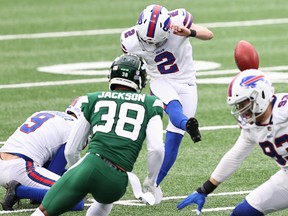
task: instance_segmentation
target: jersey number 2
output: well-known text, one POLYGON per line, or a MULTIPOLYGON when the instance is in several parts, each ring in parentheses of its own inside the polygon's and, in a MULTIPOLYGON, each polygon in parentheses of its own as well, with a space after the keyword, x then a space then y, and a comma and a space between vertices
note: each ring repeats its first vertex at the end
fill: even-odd
POLYGON ((174 73, 179 71, 179 69, 176 63, 175 64, 176 60, 174 56, 171 52, 166 51, 162 53, 161 53, 156 56, 154 60, 157 64, 158 71, 162 74, 167 74, 174 73))

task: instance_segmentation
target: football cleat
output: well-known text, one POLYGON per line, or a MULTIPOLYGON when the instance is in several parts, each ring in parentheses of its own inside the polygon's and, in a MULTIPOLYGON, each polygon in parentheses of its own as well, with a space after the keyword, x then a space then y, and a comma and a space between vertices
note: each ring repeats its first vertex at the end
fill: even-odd
POLYGON ((194 143, 201 141, 201 135, 198 127, 199 125, 197 119, 196 119, 192 117, 193 118, 189 118, 186 124, 186 130, 187 132, 190 136, 194 143))
POLYGON ((16 187, 20 185, 19 181, 13 180, 9 182, 8 185, 4 198, 1 203, 3 210, 9 211, 13 211, 13 205, 19 200, 16 195, 16 187))

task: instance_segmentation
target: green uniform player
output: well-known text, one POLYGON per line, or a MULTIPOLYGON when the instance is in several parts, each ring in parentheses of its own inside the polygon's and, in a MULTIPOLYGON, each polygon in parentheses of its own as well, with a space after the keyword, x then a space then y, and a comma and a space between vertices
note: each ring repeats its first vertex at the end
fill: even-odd
POLYGON ((150 191, 156 199, 155 204, 160 202, 158 193, 162 193, 160 189, 156 187, 156 179, 164 157, 163 130, 162 118, 163 112, 163 104, 158 98, 140 93, 142 89, 146 84, 146 72, 143 66, 142 60, 135 55, 125 54, 115 59, 111 67, 109 77, 109 87, 111 91, 90 93, 86 96, 86 100, 82 104, 81 109, 83 114, 79 119, 70 136, 68 139, 65 150, 65 155, 68 163, 71 167, 53 186, 46 195, 40 206, 32 215, 58 215, 67 211, 82 199, 90 192, 94 198, 96 200, 88 210, 86 215, 98 215, 102 216, 109 215, 114 202, 118 200, 125 194, 128 183, 128 176, 133 169, 134 164, 136 161, 145 138, 147 142, 148 158, 148 175, 144 183, 145 190, 150 191), (90 135, 90 140, 87 152, 80 160, 80 153, 85 145, 86 141, 90 135))

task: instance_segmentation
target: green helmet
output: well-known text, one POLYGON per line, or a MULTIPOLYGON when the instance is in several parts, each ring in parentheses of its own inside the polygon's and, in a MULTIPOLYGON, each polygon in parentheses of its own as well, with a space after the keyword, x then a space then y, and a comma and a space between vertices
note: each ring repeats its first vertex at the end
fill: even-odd
POLYGON ((129 87, 133 89, 137 92, 139 93, 145 87, 147 80, 146 76, 148 76, 144 67, 144 63, 141 58, 135 55, 131 54, 124 54, 119 57, 116 58, 113 62, 111 66, 109 76, 108 75, 109 81, 109 86, 110 90, 114 90, 115 88, 115 84, 129 87))

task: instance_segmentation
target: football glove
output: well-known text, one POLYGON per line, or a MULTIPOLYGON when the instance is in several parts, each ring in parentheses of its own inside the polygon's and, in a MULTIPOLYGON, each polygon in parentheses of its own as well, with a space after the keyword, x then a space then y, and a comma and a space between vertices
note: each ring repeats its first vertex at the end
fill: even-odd
POLYGON ((207 194, 198 193, 196 190, 195 192, 194 192, 188 196, 177 205, 177 209, 180 210, 184 208, 189 205, 193 204, 197 204, 198 206, 196 213, 196 215, 200 215, 203 207, 205 203, 207 195, 207 194))
POLYGON ((146 192, 150 192, 154 195, 155 199, 155 204, 159 204, 162 201, 163 195, 162 191, 160 186, 157 186, 156 188, 156 182, 153 183, 149 181, 148 176, 147 176, 143 184, 143 192, 146 193, 146 192))

